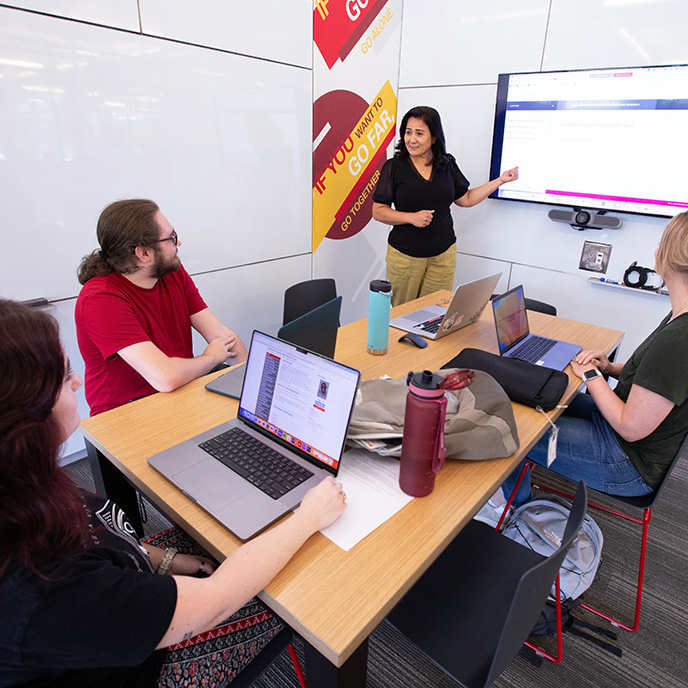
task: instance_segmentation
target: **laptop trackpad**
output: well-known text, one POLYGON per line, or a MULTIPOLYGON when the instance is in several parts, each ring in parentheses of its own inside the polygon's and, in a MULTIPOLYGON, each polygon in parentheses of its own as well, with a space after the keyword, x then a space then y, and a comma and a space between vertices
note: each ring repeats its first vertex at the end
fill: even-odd
POLYGON ((252 486, 217 460, 210 458, 175 475, 174 479, 178 486, 194 500, 199 493, 204 495, 202 505, 211 512, 216 512, 251 491, 252 486))
POLYGON ((444 314, 444 310, 438 315, 437 310, 421 309, 422 310, 414 311, 411 315, 415 323, 421 324, 424 322, 433 318, 439 317, 439 315, 444 314))

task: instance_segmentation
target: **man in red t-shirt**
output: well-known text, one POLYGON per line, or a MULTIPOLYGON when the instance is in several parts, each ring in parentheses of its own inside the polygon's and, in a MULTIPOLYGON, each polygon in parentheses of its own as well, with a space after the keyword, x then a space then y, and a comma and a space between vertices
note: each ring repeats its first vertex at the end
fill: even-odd
POLYGON ((207 373, 226 360, 233 365, 245 361, 248 354, 239 337, 219 321, 206 305, 177 255, 180 242, 174 229, 152 200, 135 199, 115 202, 104 209, 98 221, 97 237, 101 247, 82 260, 77 277, 83 286, 76 303, 76 324, 79 347, 85 363, 85 392, 92 416, 157 391, 171 391, 207 373), (209 342, 203 353, 194 357, 192 345, 192 326, 209 342))

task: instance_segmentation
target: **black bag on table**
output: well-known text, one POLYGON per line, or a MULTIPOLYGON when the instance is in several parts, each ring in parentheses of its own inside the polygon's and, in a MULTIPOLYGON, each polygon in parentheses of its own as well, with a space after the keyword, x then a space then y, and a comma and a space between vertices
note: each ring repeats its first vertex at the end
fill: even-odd
POLYGON ((502 387, 512 401, 532 407, 540 406, 544 411, 549 411, 556 407, 568 385, 569 379, 566 373, 512 358, 507 358, 474 348, 466 348, 441 368, 452 368, 481 370, 492 376, 502 387))

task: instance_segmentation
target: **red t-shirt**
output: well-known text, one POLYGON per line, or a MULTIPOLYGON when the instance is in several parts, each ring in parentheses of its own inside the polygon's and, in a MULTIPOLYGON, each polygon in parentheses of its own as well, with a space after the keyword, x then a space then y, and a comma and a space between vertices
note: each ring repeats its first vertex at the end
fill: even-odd
POLYGON ((82 289, 77 300, 75 316, 79 348, 85 363, 85 394, 92 416, 131 401, 157 392, 150 384, 117 354, 120 350, 136 343, 151 341, 167 356, 193 358, 191 316, 207 308, 193 281, 184 268, 177 271, 161 278, 152 289, 141 288, 123 276, 115 273, 90 279, 82 289))

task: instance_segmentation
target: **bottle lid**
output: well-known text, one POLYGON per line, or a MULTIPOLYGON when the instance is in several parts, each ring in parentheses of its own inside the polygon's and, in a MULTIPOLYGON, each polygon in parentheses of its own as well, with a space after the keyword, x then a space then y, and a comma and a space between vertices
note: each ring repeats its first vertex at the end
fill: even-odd
POLYGON ((443 377, 439 375, 435 374, 428 370, 426 370, 417 373, 409 372, 407 378, 407 383, 410 387, 412 385, 419 390, 435 390, 439 389, 439 383, 443 381, 443 377))
POLYGON ((390 292, 392 287, 391 283, 385 280, 372 280, 370 283, 370 291, 386 293, 390 292))

